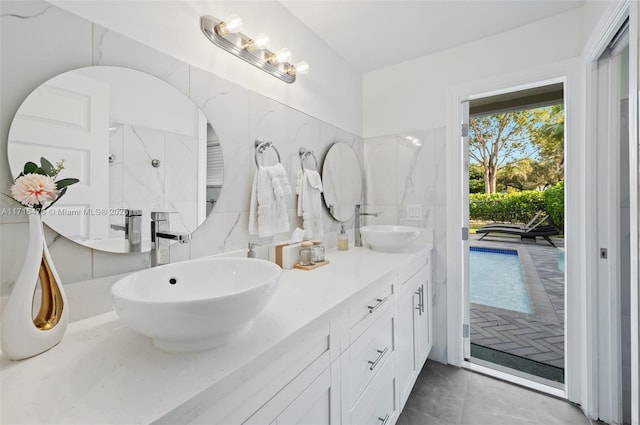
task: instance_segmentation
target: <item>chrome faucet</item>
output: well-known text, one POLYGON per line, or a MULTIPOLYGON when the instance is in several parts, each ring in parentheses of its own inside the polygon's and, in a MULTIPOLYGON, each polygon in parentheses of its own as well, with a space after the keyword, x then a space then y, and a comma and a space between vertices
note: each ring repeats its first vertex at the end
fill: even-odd
POLYGON ((169 216, 169 212, 151 212, 151 248, 150 255, 152 267, 170 263, 170 253, 169 244, 170 240, 175 240, 181 243, 188 243, 192 237, 187 233, 170 233, 169 216))
POLYGON ((124 231, 128 248, 128 252, 141 252, 142 248, 142 235, 141 228, 142 210, 135 210, 125 209, 125 225, 110 224, 110 228, 119 231, 124 231))
POLYGON ((248 258, 256 258, 256 255, 255 248, 260 245, 256 243, 249 242, 248 245, 247 259, 248 258))
POLYGON ((354 228, 354 246, 358 247, 362 247, 362 241, 360 229, 361 225, 360 220, 360 216, 366 215, 371 216, 377 217, 379 215, 376 213, 364 213, 360 212, 361 205, 357 204, 355 205, 354 228))

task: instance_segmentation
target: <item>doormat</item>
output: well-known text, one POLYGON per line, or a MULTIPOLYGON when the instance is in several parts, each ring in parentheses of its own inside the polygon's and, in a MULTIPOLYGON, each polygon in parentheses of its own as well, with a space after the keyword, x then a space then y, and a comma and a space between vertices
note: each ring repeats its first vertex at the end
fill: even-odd
POLYGON ((475 358, 516 370, 557 382, 564 383, 564 369, 522 357, 507 353, 483 346, 471 343, 471 356, 475 358))

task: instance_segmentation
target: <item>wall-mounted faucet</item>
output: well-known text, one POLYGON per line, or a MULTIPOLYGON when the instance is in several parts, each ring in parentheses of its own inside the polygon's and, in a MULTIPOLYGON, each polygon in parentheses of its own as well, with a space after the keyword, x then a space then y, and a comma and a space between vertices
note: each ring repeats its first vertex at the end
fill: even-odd
POLYGON ((151 249, 150 254, 152 267, 170 263, 170 240, 175 240, 181 243, 188 243, 192 237, 187 233, 170 233, 169 212, 151 212, 151 249))
POLYGON ((360 220, 360 216, 366 215, 371 216, 377 217, 379 215, 376 213, 364 213, 360 212, 361 205, 355 205, 354 226, 354 245, 357 247, 362 247, 362 241, 360 229, 361 225, 360 220))
POLYGON ((127 242, 128 252, 142 252, 142 237, 141 226, 142 210, 135 210, 125 209, 125 225, 110 224, 111 229, 125 232, 125 238, 127 242))

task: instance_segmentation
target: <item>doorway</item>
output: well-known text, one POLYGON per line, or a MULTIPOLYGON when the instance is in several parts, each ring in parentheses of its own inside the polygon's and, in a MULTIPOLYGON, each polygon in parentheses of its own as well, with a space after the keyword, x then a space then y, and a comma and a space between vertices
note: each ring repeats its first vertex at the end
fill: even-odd
POLYGON ((490 96, 479 96, 462 103, 464 121, 469 124, 464 143, 467 193, 467 221, 469 234, 465 249, 465 316, 468 332, 463 333, 465 361, 563 390, 565 358, 564 194, 564 83, 556 82, 490 96))

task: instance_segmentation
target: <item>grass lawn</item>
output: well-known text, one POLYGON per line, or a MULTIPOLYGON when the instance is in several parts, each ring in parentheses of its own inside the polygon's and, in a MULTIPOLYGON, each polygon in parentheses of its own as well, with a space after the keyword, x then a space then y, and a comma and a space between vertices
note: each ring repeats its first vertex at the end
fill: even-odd
POLYGON ((469 224, 469 233, 472 234, 476 234, 476 230, 489 222, 475 221, 470 221, 469 224))

